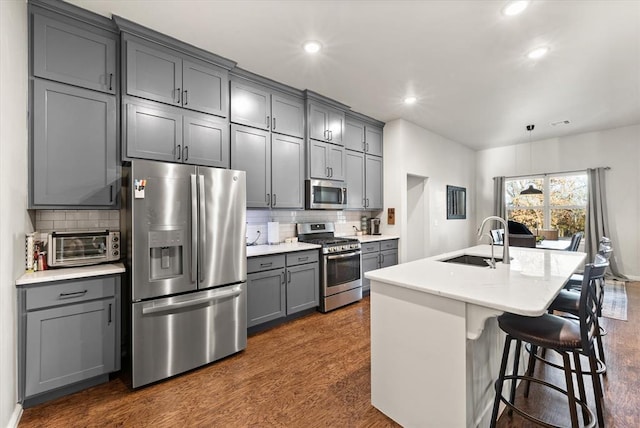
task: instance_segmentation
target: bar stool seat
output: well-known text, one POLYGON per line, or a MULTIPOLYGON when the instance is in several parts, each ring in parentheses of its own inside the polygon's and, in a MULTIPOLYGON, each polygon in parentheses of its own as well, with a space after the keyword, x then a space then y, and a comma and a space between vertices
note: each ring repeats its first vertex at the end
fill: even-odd
POLYGON ((501 329, 506 333, 522 341, 527 342, 535 346, 546 348, 561 350, 570 350, 579 349, 581 345, 580 325, 573 321, 555 315, 545 314, 539 317, 526 317, 507 313, 498 317, 498 322, 501 329))

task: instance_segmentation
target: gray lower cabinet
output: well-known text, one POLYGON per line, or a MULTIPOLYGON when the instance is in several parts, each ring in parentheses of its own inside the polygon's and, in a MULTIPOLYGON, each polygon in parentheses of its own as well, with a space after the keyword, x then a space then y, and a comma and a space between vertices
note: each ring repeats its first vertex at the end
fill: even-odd
POLYGON ((309 156, 310 160, 310 169, 309 173, 311 178, 343 181, 345 178, 345 165, 346 161, 344 148, 336 145, 313 140, 310 140, 310 152, 309 156))
POLYGON ((124 102, 126 122, 125 129, 126 157, 131 158, 138 158, 226 168, 229 168, 229 144, 228 121, 214 116, 201 114, 129 97, 124 102))
POLYGON ((247 268, 247 326, 251 327, 308 309, 317 307, 319 303, 319 253, 316 249, 298 252, 266 256, 252 257, 248 259, 247 268))
POLYGON ((302 208, 304 204, 303 180, 304 176, 304 144, 302 139, 268 132, 264 130, 233 124, 231 128, 231 169, 247 171, 247 208, 302 208))
POLYGON ((120 275, 63 281, 20 287, 19 292, 20 372, 21 399, 43 401, 47 399, 47 393, 52 393, 51 398, 64 394, 65 388, 95 378, 104 381, 108 380, 107 374, 120 369, 120 275))
POLYGON ((125 47, 126 69, 126 81, 125 85, 127 94, 184 108, 227 118, 228 102, 228 73, 225 69, 188 56, 181 53, 150 42, 145 42, 129 35, 125 35, 123 39, 125 47))
POLYGON ((382 158, 350 150, 345 150, 346 154, 346 169, 345 173, 347 188, 347 209, 360 209, 383 210, 383 169, 382 158))
POLYGON ((97 29, 90 31, 71 24, 71 20, 64 18, 57 19, 35 13, 32 16, 32 53, 33 75, 39 77, 112 94, 116 94, 116 62, 117 36, 97 29))
POLYGON ((33 101, 32 134, 30 162, 30 208, 117 208, 117 194, 119 190, 119 168, 117 152, 116 117, 116 98, 112 95, 35 78, 33 82, 33 101))
POLYGON ((369 271, 395 265, 398 263, 398 239, 392 239, 388 240, 378 241, 363 243, 361 245, 362 254, 361 259, 363 292, 370 290, 370 280, 365 278, 364 274, 369 271))

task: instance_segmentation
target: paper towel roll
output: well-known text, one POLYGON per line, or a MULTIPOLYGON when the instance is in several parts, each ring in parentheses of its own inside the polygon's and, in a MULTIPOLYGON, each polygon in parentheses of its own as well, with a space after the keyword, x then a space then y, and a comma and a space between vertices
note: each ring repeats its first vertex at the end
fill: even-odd
POLYGON ((280 240, 279 233, 279 222, 268 222, 267 233, 267 240, 269 245, 279 244, 280 240))

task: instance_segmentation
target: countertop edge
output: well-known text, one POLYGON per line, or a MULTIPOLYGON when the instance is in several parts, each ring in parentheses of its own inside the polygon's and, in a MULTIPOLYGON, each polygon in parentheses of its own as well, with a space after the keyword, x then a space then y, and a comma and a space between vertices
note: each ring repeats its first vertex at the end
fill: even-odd
POLYGON ((25 273, 18 278, 15 282, 16 287, 27 285, 84 278, 122 273, 126 271, 123 263, 111 263, 104 264, 71 268, 65 268, 51 269, 43 271, 25 273))
POLYGON ((247 246, 247 258, 257 257, 267 255, 284 254, 293 252, 317 249, 321 248, 321 245, 298 242, 299 243, 282 243, 274 245, 265 245, 247 246))

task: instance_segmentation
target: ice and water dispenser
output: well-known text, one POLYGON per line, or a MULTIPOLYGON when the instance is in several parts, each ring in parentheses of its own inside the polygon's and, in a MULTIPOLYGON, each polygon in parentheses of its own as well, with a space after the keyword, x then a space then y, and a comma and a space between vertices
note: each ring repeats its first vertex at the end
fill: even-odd
POLYGON ((149 270, 150 280, 159 280, 182 276, 183 272, 184 236, 184 231, 180 230, 168 230, 164 231, 149 231, 149 253, 150 261, 149 263, 150 271, 149 270))

